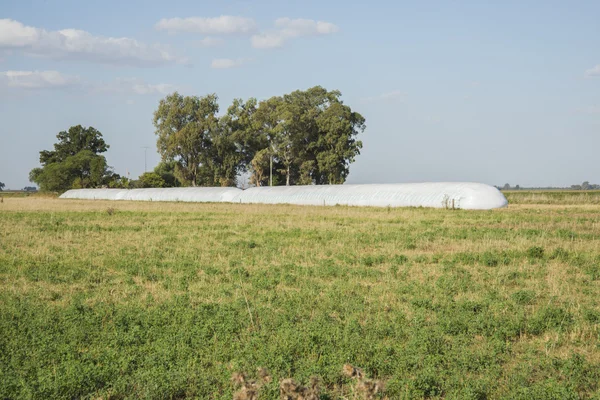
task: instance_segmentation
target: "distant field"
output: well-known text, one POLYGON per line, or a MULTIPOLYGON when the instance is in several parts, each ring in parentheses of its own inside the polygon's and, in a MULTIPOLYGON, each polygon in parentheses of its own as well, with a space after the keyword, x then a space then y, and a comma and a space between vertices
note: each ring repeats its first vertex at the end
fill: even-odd
POLYGON ((600 205, 600 190, 587 191, 567 190, 520 190, 516 191, 502 191, 510 204, 557 204, 566 205, 591 204, 600 205))
POLYGON ((28 192, 24 191, 0 191, 0 197, 8 198, 9 197, 33 197, 31 196, 40 197, 56 197, 59 195, 55 193, 28 192))
POLYGON ((260 399, 279 399, 279 380, 290 377, 304 383, 314 374, 322 380, 322 399, 354 399, 355 383, 341 372, 345 362, 363 368, 366 376, 386 382, 386 398, 503 399, 600 399, 600 204, 600 192, 506 192, 511 206, 500 210, 486 211, 212 204, 112 202, 5 197, 0 206, 0 398, 65 398, 232 399, 231 375, 235 372, 254 374, 258 367, 267 367, 274 378, 261 389, 260 399))

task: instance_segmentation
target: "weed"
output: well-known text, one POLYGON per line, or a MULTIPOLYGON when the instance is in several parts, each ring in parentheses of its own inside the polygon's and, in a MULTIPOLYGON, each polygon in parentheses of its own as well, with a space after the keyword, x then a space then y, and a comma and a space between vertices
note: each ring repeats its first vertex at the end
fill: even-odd
POLYGON ((344 364, 342 371, 344 375, 355 380, 354 390, 355 396, 360 399, 369 400, 375 399, 377 395, 384 391, 384 383, 378 380, 368 379, 365 376, 362 369, 353 366, 349 364, 344 364))
POLYGON ((527 327, 528 332, 534 335, 538 335, 550 329, 568 329, 573 322, 573 316, 565 309, 559 306, 548 305, 539 310, 530 320, 527 327))
POLYGON ((312 376, 307 387, 300 384, 293 379, 289 378, 283 379, 280 383, 280 397, 284 400, 319 400, 320 389, 319 384, 320 381, 318 377, 312 376))
POLYGON ((514 302, 520 305, 526 305, 530 303, 535 299, 536 295, 534 291, 530 290, 520 290, 510 295, 514 302))
POLYGON ((544 257, 544 250, 542 247, 538 246, 534 246, 527 249, 527 256, 532 259, 540 259, 544 257))

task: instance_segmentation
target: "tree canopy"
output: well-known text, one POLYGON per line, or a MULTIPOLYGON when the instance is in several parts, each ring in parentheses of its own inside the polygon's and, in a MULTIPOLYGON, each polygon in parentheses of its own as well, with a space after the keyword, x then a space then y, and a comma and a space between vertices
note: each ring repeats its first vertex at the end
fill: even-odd
POLYGON ((217 95, 213 94, 204 97, 190 96, 183 96, 176 92, 160 101, 158 109, 154 113, 154 125, 156 129, 155 133, 158 137, 157 142, 158 150, 162 157, 163 161, 176 161, 175 170, 176 177, 185 185, 198 186, 196 185, 212 186, 213 180, 208 168, 211 164, 210 159, 212 150, 211 139, 218 129, 219 121, 216 115, 219 110, 217 95))
POLYGON ((54 145, 54 150, 44 150, 40 152, 40 158, 41 168, 35 168, 30 172, 29 180, 38 184, 41 190, 56 191, 63 191, 73 188, 87 188, 105 185, 117 177, 108 166, 105 157, 99 154, 107 151, 109 147, 105 142, 100 132, 92 127, 86 128, 78 125, 72 127, 67 131, 60 131, 57 136, 58 141, 54 145))
POLYGON ((343 103, 340 91, 329 91, 319 86, 304 91, 297 91, 258 102, 254 97, 247 100, 235 99, 224 115, 217 117, 219 110, 216 94, 212 94, 202 97, 180 95, 176 92, 161 100, 154 116, 158 149, 164 163, 174 163, 174 174, 182 185, 219 186, 234 186, 240 173, 250 173, 250 183, 260 186, 268 184, 270 178, 277 184, 342 184, 349 174, 349 166, 360 152, 363 143, 355 138, 365 130, 365 118, 343 103))
POLYGON ((184 96, 175 92, 161 100, 153 115, 153 121, 161 163, 151 172, 145 172, 137 180, 121 177, 113 172, 103 155, 109 147, 98 130, 92 127, 74 126, 65 131, 59 132, 53 150, 40 151, 41 167, 31 170, 29 178, 45 191, 65 191, 72 188, 89 188, 105 186, 116 188, 196 186, 236 186, 238 177, 243 176, 253 185, 262 186, 269 184, 280 185, 339 184, 344 183, 349 173, 349 167, 359 153, 363 143, 356 137, 365 130, 365 118, 343 102, 339 90, 329 91, 322 87, 316 86, 303 91, 299 90, 260 101, 256 99, 235 99, 224 114, 219 116, 218 95, 184 96))
POLYGON ((0 182, 0 191, 2 191, 4 189, 5 185, 3 182, 0 182))

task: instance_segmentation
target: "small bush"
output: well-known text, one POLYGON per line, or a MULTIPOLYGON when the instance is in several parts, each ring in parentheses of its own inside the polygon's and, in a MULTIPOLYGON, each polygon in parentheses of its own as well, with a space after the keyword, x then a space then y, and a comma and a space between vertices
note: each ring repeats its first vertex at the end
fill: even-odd
POLYGON ((530 303, 536 297, 536 293, 534 291, 530 290, 521 290, 512 294, 511 297, 514 302, 520 305, 526 305, 530 303))
POLYGON ((496 267, 499 263, 499 257, 495 254, 490 252, 486 252, 482 254, 481 259, 482 264, 489 267, 496 267))
POLYGON ((527 325, 527 331, 534 335, 538 335, 550 329, 567 329, 573 322, 573 316, 568 311, 561 307, 555 306, 548 306, 538 311, 530 320, 527 325))
POLYGON ((592 309, 584 309, 582 314, 583 314, 584 321, 585 320, 593 324, 597 324, 600 323, 600 311, 592 309))
POLYGON ((541 247, 537 246, 533 246, 528 249, 526 253, 529 258, 534 259, 542 259, 544 256, 544 249, 541 247))

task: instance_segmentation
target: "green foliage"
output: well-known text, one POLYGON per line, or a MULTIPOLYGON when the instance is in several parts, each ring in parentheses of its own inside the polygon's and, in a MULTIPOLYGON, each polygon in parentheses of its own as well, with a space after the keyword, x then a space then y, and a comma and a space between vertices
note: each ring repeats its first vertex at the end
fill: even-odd
POLYGON ((525 305, 529 304, 535 299, 536 295, 534 291, 530 290, 519 290, 511 295, 511 297, 517 304, 521 305, 525 305))
POLYGON ((162 161, 154 168, 154 173, 158 174, 162 178, 164 182, 164 187, 177 187, 181 186, 181 184, 175 175, 175 169, 177 162, 175 161, 162 161))
POLYGON ((538 246, 532 246, 534 247, 530 247, 527 251, 527 255, 532 259, 540 259, 544 257, 544 250, 542 247, 538 246))
POLYGON ((252 166, 254 181, 261 182, 266 173, 265 156, 274 156, 274 169, 286 184, 339 184, 344 182, 349 172, 349 165, 360 152, 362 142, 356 140, 356 136, 365 130, 365 119, 340 100, 341 95, 339 91, 329 91, 319 86, 303 91, 295 91, 280 97, 273 97, 260 103, 254 115, 255 119, 254 129, 263 138, 253 141, 261 147, 255 148, 252 166))
POLYGON ((144 188, 162 188, 166 186, 164 179, 158 174, 154 172, 146 172, 139 176, 138 183, 139 187, 144 188))
POLYGON ((251 172, 251 183, 261 186, 268 184, 272 164, 274 183, 297 184, 329 184, 343 183, 349 172, 349 166, 360 152, 363 143, 355 137, 365 129, 365 119, 341 101, 339 91, 328 91, 318 86, 304 91, 296 91, 286 95, 273 97, 259 103, 253 98, 246 101, 235 99, 224 116, 217 118, 219 109, 216 95, 212 94, 204 97, 185 97, 175 93, 162 100, 154 114, 158 148, 164 162, 174 162, 174 174, 182 185, 223 186, 234 186, 238 175, 242 172, 251 172))
POLYGON ((2 191, 4 189, 5 185, 4 183, 0 182, 0 191, 2 191))
POLYGON ((124 177, 119 176, 112 179, 109 181, 108 186, 110 188, 127 189, 131 189, 135 187, 134 182, 136 182, 124 177))
POLYGON ((550 329, 567 329, 573 322, 573 316, 565 309, 559 306, 548 305, 539 310, 530 320, 527 328, 528 332, 534 335, 538 335, 550 329))
POLYGON ((192 96, 183 96, 176 92, 160 101, 158 108, 154 113, 154 123, 158 150, 162 157, 163 161, 176 161, 174 173, 178 180, 185 185, 198 186, 214 186, 214 175, 210 168, 213 137, 218 136, 219 123, 217 115, 219 108, 216 93, 202 97, 192 96))
POLYGON ((57 136, 58 142, 54 144, 54 150, 50 151, 44 150, 40 152, 40 158, 41 168, 35 168, 30 172, 29 180, 38 184, 41 190, 62 192, 72 188, 87 188, 107 185, 112 181, 119 178, 107 165, 105 157, 100 155, 110 147, 105 143, 100 132, 92 127, 85 128, 80 125, 71 127, 68 131, 61 131, 57 136))

